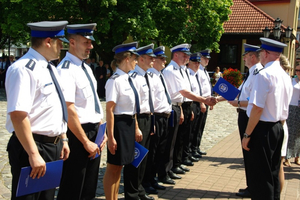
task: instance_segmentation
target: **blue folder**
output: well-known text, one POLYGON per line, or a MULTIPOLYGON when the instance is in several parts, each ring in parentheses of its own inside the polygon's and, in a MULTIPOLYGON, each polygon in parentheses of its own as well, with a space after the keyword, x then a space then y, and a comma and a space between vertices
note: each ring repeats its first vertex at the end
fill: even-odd
MULTIPOLYGON (((100 146, 104 139, 104 135, 106 131, 106 123, 107 122, 103 123, 99 126, 98 132, 96 137, 95 142, 98 146, 100 149, 100 146)), ((100 156, 98 153, 97 153, 95 157, 96 158, 100 156)))
POLYGON ((138 167, 143 160, 147 154, 148 153, 148 149, 147 149, 143 146, 137 142, 135 142, 135 153, 133 162, 131 164, 137 168, 138 168, 138 167))
POLYGON ((216 84, 213 88, 213 90, 223 97, 227 100, 230 101, 234 100, 237 96, 239 94, 240 90, 235 87, 227 81, 221 77, 220 77, 217 83, 216 84))
POLYGON ((63 160, 56 160, 58 161, 48 162, 46 164, 46 172, 44 176, 39 178, 31 179, 30 174, 32 169, 29 165, 29 167, 23 167, 20 174, 16 195, 17 197, 25 195, 42 191, 55 188, 59 186, 61 178, 63 166, 63 160))

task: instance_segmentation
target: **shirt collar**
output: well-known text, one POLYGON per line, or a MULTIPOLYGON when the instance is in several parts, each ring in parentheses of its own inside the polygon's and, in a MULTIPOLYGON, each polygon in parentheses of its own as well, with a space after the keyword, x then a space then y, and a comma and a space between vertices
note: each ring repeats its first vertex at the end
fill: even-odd
POLYGON ((267 68, 274 64, 279 65, 280 65, 280 62, 278 61, 271 61, 267 63, 264 67, 265 68, 267 68))
POLYGON ((66 54, 67 59, 68 58, 69 58, 71 62, 78 66, 82 66, 81 65, 83 61, 79 59, 79 58, 68 52, 66 54))
POLYGON ((151 72, 157 75, 160 75, 160 72, 154 68, 149 68, 147 71, 151 72))
POLYGON ((48 66, 48 62, 44 56, 43 56, 38 52, 32 48, 30 48, 28 52, 28 54, 29 54, 33 57, 39 62, 39 66, 46 67, 48 66))
POLYGON ((134 72, 135 71, 139 74, 143 76, 147 73, 142 69, 142 68, 137 65, 136 64, 135 68, 134 72))

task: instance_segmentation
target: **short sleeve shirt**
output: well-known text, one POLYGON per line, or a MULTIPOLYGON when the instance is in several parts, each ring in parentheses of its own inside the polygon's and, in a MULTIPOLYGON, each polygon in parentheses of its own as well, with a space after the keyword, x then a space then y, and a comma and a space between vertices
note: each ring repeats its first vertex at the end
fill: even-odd
POLYGON ((115 73, 108 79, 105 86, 106 92, 106 102, 110 102, 111 101, 115 103, 116 104, 113 113, 116 115, 121 115, 123 114, 128 115, 132 115, 136 113, 136 109, 135 98, 133 90, 130 85, 128 79, 129 79, 129 75, 123 71, 119 69, 117 69, 115 73))
MULTIPOLYGON (((16 111, 22 111, 27 113, 30 123, 32 132, 36 134, 51 136, 51 137, 59 135, 67 131, 67 125, 63 118, 61 103, 57 92, 48 69, 48 61, 43 56, 33 49, 31 47, 26 54, 12 65, 9 68, 6 75, 7 107, 7 116, 6 127, 9 132, 13 132, 14 128, 10 117, 10 113, 16 111)), ((51 67, 58 82, 60 83, 60 78, 54 66, 51 67)))
MULTIPOLYGON (((92 88, 88 79, 85 73, 82 68, 82 60, 71 54, 68 51, 65 58, 61 61, 57 67, 57 69, 61 77, 62 83, 66 89, 64 92, 65 101, 68 102, 74 103, 75 107, 79 120, 81 124, 92 123, 99 123, 103 117, 103 112, 102 107, 100 103, 99 98, 96 98, 98 102, 100 109, 100 113, 95 112, 95 105, 94 94, 92 88), (67 61, 69 61, 69 64, 63 64, 67 61)), ((92 81, 95 91, 96 96, 97 94, 97 83, 95 79, 92 71, 90 67, 86 64, 84 65, 92 81)))
POLYGON ((211 96, 211 87, 209 75, 206 70, 203 69, 205 69, 201 64, 200 67, 198 71, 198 78, 200 82, 202 90, 202 95, 203 97, 207 97, 211 96))
POLYGON ((288 116, 288 112, 289 104, 291 99, 292 91, 292 85, 289 76, 285 72, 280 65, 279 61, 274 61, 267 63, 261 71, 255 75, 253 87, 251 91, 249 103, 247 109, 247 114, 249 117, 254 104, 255 105, 264 109, 260 118, 261 121, 271 122, 275 122, 279 121, 286 120, 288 116))
POLYGON ((150 74, 150 80, 149 80, 151 87, 154 106, 154 111, 158 113, 170 113, 171 111, 171 104, 168 103, 168 101, 162 81, 160 77, 161 75, 163 79, 164 79, 162 74, 154 68, 151 68, 147 70, 150 74))

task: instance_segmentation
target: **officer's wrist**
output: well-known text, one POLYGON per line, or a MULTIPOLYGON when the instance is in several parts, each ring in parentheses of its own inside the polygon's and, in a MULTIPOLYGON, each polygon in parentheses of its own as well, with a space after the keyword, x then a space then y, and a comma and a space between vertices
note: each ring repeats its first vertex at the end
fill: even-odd
POLYGON ((246 133, 244 133, 243 138, 250 138, 252 136, 246 133))
POLYGON ((62 142, 67 142, 68 144, 69 139, 67 138, 62 138, 62 140, 61 138, 62 142))

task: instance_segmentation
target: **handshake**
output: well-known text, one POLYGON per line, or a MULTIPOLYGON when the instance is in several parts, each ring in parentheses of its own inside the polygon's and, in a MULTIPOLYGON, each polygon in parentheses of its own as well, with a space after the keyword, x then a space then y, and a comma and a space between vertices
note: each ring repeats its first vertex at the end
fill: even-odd
POLYGON ((209 106, 214 106, 217 102, 218 104, 218 100, 214 97, 210 96, 212 97, 206 97, 203 103, 204 103, 209 106))

